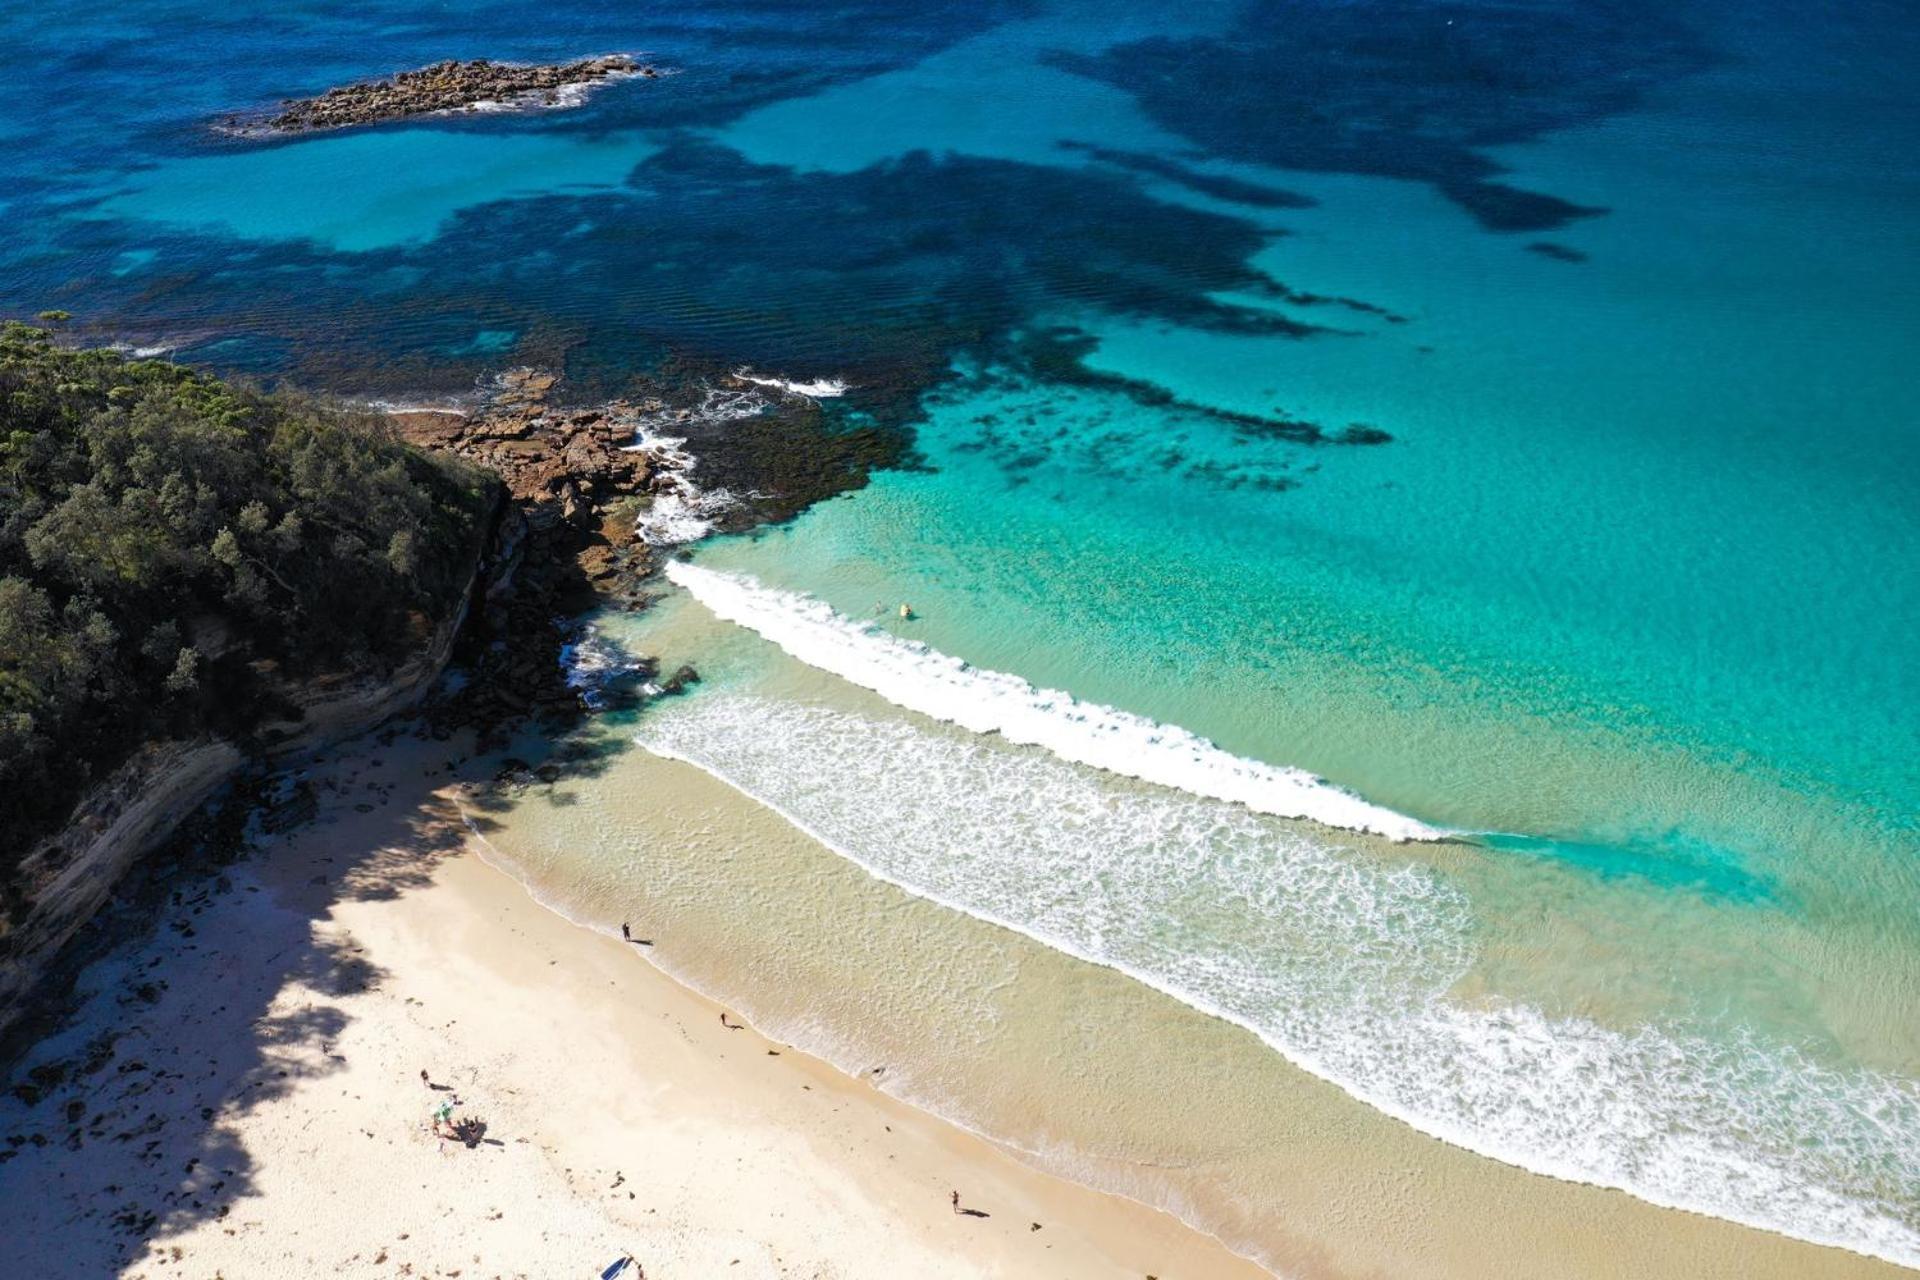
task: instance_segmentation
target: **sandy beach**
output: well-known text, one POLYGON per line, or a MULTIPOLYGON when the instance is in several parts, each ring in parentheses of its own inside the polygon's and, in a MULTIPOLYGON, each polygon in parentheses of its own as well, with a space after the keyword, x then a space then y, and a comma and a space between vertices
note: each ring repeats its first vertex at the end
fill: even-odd
MULTIPOLYGON (((647 964, 640 947, 581 928, 548 911, 469 850, 446 744, 405 736, 362 742, 310 767, 320 813, 208 881, 180 883, 149 937, 131 940, 86 970, 73 1022, 31 1051, 14 1077, 35 1087, 0 1101, 0 1226, 14 1274, 221 1278, 279 1276, 590 1277, 629 1252, 651 1276, 1263 1276, 1261 1270, 1159 1211, 1039 1173, 1006 1152, 760 1034, 647 964), (474 1146, 434 1136, 431 1113, 451 1100, 455 1117, 485 1124, 474 1146)), ((670 950, 670 926, 650 940, 670 950)))

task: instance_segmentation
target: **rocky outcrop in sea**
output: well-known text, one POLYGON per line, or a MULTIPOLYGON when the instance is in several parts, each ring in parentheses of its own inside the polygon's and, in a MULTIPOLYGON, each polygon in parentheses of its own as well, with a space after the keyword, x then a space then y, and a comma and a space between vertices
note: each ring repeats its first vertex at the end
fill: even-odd
POLYGON ((238 127, 280 133, 296 133, 356 126, 427 114, 496 107, 507 108, 551 108, 575 105, 586 88, 616 77, 656 77, 660 71, 625 54, 613 54, 566 63, 528 66, 482 60, 449 60, 382 79, 337 86, 311 98, 285 100, 277 113, 262 121, 233 120, 238 127))

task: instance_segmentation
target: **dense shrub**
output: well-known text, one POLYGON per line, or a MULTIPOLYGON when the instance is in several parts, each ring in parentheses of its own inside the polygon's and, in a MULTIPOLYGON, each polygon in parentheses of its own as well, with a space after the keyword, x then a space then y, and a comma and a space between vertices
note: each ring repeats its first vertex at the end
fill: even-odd
POLYGON ((116 352, 56 347, 46 331, 11 322, 0 329, 0 866, 65 816, 81 789, 150 737, 206 731, 243 735, 294 680, 330 673, 384 671, 414 652, 454 603, 465 581, 474 528, 486 505, 486 480, 463 464, 423 454, 394 440, 383 418, 282 392, 266 393, 163 362, 127 360, 116 352))

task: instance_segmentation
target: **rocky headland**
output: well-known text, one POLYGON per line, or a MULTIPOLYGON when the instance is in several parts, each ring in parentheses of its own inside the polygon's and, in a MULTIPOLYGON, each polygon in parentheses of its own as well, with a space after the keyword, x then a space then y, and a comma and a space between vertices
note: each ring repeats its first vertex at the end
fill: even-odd
MULTIPOLYGON (((642 443, 642 422, 673 413, 661 400, 613 401, 589 407, 560 407, 549 402, 559 377, 525 367, 500 374, 476 411, 398 411, 391 415, 400 434, 416 447, 455 455, 495 473, 504 487, 508 503, 497 528, 487 580, 457 657, 469 676, 462 690, 434 711, 444 721, 461 720, 491 737, 504 723, 529 714, 564 720, 583 709, 583 691, 571 684, 558 656, 573 637, 573 617, 596 604, 638 610, 650 600, 648 583, 668 542, 646 537, 646 516, 658 502, 677 503, 694 491, 686 472, 693 460, 668 443, 642 443)), ((655 674, 645 657, 633 658, 633 672, 644 679, 655 674)), ((682 688, 692 673, 675 673, 682 688)))
MULTIPOLYGON (((242 812, 252 807, 252 794, 280 763, 363 733, 419 704, 451 660, 464 670, 465 680, 421 709, 425 734, 444 741, 460 728, 473 728, 483 743, 499 743, 513 724, 533 716, 553 726, 577 716, 586 705, 557 658, 572 637, 571 617, 599 602, 641 608, 658 549, 640 536, 635 519, 656 497, 687 483, 677 470, 692 460, 678 452, 665 461, 633 445, 638 414, 671 412, 656 400, 560 410, 547 404, 556 376, 522 368, 499 376, 480 407, 471 412, 419 411, 390 414, 396 432, 416 447, 477 462, 498 480, 490 514, 477 523, 466 561, 467 585, 455 607, 409 660, 385 674, 280 685, 274 713, 241 735, 214 733, 149 743, 85 792, 67 822, 24 854, 6 877, 0 917, 0 1035, 26 1008, 31 990, 51 978, 43 1003, 58 1007, 57 988, 98 949, 99 938, 58 960, 63 949, 141 864, 155 859, 154 873, 200 864, 183 849, 209 842, 173 836, 182 825, 206 827, 202 806, 231 789, 242 812)), ((689 668, 652 683, 653 664, 635 657, 632 673, 661 692, 676 692, 699 678, 689 668)))
POLYGON ((56 1017, 72 974, 126 923, 80 932, 125 885, 162 887, 209 856, 230 856, 246 813, 264 813, 263 822, 300 821, 299 806, 259 809, 259 794, 288 762, 410 711, 415 734, 444 743, 459 733, 476 751, 492 750, 530 720, 552 735, 594 708, 679 693, 700 679, 690 666, 664 672, 648 655, 604 651, 579 618, 593 608, 641 609, 653 600, 656 572, 672 549, 711 530, 738 530, 789 517, 811 502, 863 483, 868 469, 899 457, 899 434, 872 424, 835 425, 805 396, 771 393, 712 371, 673 369, 645 382, 633 397, 571 406, 556 401, 557 374, 521 367, 494 377, 477 406, 387 411, 393 434, 421 453, 449 455, 456 474, 488 473, 486 511, 474 513, 459 560, 463 583, 443 613, 416 620, 418 646, 394 668, 294 679, 276 675, 252 720, 154 738, 94 780, 56 830, 22 850, 0 887, 0 1041, 28 1042, 32 1030, 6 1030, 31 1007, 56 1017), (584 643, 596 648, 593 665, 568 660, 584 643), (439 680, 449 663, 459 678, 439 680))
POLYGON ((573 105, 581 90, 613 78, 658 76, 658 70, 623 53, 558 64, 516 65, 483 59, 444 61, 382 79, 337 86, 313 97, 285 100, 278 111, 262 122, 235 121, 278 133, 297 133, 350 127, 427 114, 480 109, 484 106, 547 108, 573 105))

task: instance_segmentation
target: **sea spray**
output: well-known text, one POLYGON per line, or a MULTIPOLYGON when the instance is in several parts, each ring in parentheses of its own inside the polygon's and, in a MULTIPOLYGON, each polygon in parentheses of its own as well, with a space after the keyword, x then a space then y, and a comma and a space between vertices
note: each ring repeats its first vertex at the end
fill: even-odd
POLYGON ((704 489, 691 478, 699 461, 685 449, 686 438, 666 433, 670 427, 684 427, 691 422, 720 423, 758 415, 768 407, 768 401, 756 392, 708 387, 699 405, 691 409, 660 409, 632 416, 631 423, 635 439, 626 449, 647 454, 656 468, 651 505, 636 519, 636 531, 643 542, 656 547, 673 547, 698 540, 714 530, 716 520, 738 504, 737 495, 723 487, 704 489))

